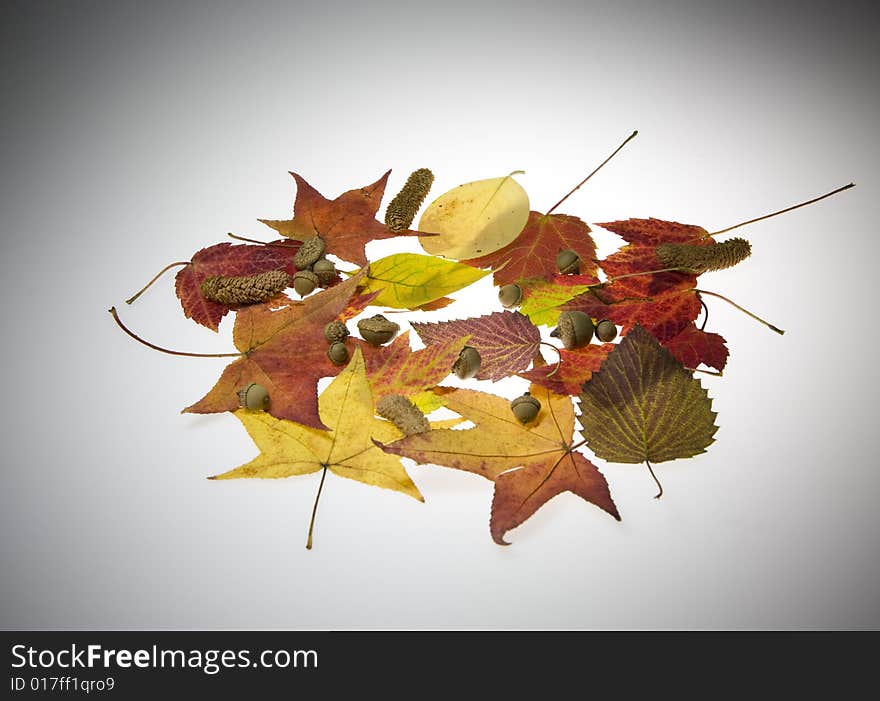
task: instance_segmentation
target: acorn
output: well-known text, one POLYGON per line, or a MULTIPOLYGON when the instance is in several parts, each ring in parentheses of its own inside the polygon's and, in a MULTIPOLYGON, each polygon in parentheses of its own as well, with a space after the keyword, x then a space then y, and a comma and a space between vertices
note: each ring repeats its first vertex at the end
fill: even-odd
POLYGON ((528 423, 534 420, 538 414, 541 408, 541 403, 528 392, 527 392, 511 401, 510 406, 513 413, 518 420, 522 423, 528 423))
POLYGON ((325 258, 321 258, 313 264, 312 271, 319 279, 321 286, 327 286, 336 276, 337 272, 334 264, 325 258))
POLYGON ((328 323, 324 329, 324 335, 328 343, 343 342, 350 334, 344 322, 337 320, 328 323))
POLYGON ((301 246, 295 255, 293 260, 294 264, 298 269, 303 270, 308 268, 318 261, 323 255, 325 250, 325 241, 319 236, 314 236, 303 241, 301 246))
POLYGON ((556 328, 550 335, 561 339, 565 348, 569 350, 586 345, 591 341, 594 331, 594 326, 591 318, 583 312, 577 311, 568 311, 560 313, 556 328))
POLYGON ((598 340, 604 343, 612 342, 617 337, 617 329, 615 324, 611 321, 607 319, 603 319, 597 323, 595 333, 598 340))
POLYGON ((339 340, 331 344, 328 351, 328 357, 335 365, 344 365, 349 359, 349 352, 345 344, 339 340))
POLYGON ((388 342, 396 335, 400 328, 398 324, 390 321, 382 315, 379 314, 367 319, 362 319, 357 322, 357 326, 363 339, 369 343, 376 346, 380 346, 388 342))
POLYGON ((515 307, 520 304, 523 295, 522 290, 518 284, 509 284, 503 286, 499 289, 498 296, 500 302, 505 309, 509 309, 515 307))
POLYGON ((453 373, 460 379, 464 380, 472 378, 479 372, 481 365, 481 356, 475 348, 468 346, 464 346, 452 368, 453 373))
POLYGON ((564 249, 559 251, 556 257, 556 266, 558 271, 563 274, 578 274, 580 271, 580 266, 581 258, 576 252, 570 249, 564 249))
POLYGON ((313 292, 320 282, 318 276, 308 270, 298 270, 293 277, 293 286, 297 293, 304 297, 313 292))
POLYGON ((409 399, 401 395, 394 394, 383 397, 376 405, 378 415, 394 423, 401 432, 408 436, 429 431, 430 427, 429 421, 418 407, 413 404, 409 399))
POLYGON ((251 383, 238 391, 239 403, 241 407, 253 410, 260 410, 265 408, 268 404, 270 400, 268 390, 263 386, 256 383, 251 383))

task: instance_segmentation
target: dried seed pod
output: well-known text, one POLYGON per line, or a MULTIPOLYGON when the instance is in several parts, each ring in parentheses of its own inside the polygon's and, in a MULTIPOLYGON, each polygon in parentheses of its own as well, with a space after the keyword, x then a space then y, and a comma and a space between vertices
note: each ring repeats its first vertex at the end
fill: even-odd
POLYGON ((481 357, 479 353, 475 348, 468 346, 464 346, 452 368, 453 373, 460 379, 464 380, 472 378, 479 372, 481 365, 481 357))
POLYGON ((319 236, 314 236, 303 241, 301 246, 294 257, 294 264, 298 269, 303 270, 309 268, 324 255, 325 247, 325 241, 319 236))
POLYGON ((214 276, 206 279, 200 284, 200 289, 205 299, 227 305, 253 304, 270 298, 284 289, 290 284, 290 276, 282 270, 273 270, 254 275, 238 277, 224 276, 214 276))
POLYGON ((510 404, 511 409, 516 418, 522 423, 528 423, 536 418, 541 408, 541 403, 528 392, 514 399, 510 404))
POLYGON ((592 319, 585 313, 578 311, 568 311, 560 313, 556 328, 550 335, 561 339, 565 348, 569 350, 586 345, 591 341, 594 330, 592 319))
POLYGON ((356 323, 360 333, 364 340, 373 345, 379 346, 388 342, 396 335, 400 328, 398 324, 390 321, 381 314, 366 319, 362 319, 356 323))
POLYGON ((430 430, 430 425, 428 420, 422 412, 406 397, 394 394, 383 397, 377 404, 377 411, 378 415, 392 422, 407 436, 425 432, 430 430))
POLYGON ((265 387, 256 383, 251 383, 238 391, 239 403, 241 407, 253 410, 260 410, 265 408, 269 403, 270 399, 268 391, 265 387))
POLYGON ((329 343, 343 342, 350 334, 347 327, 344 322, 337 320, 327 323, 324 329, 324 336, 329 343))
POLYGON ((340 341, 338 341, 331 344, 328 350, 328 357, 335 365, 343 365, 349 361, 349 352, 345 344, 340 341))
POLYGON ((556 258, 556 266, 558 271, 563 274, 579 274, 581 258, 575 251, 568 249, 564 249, 559 251, 556 258))
POLYGON ((334 264, 325 258, 321 258, 312 265, 312 270, 319 279, 321 286, 327 286, 336 276, 337 272, 334 264))
POLYGON ((721 243, 704 245, 665 243, 658 245, 655 251, 657 258, 664 268, 676 268, 694 274, 700 274, 704 272, 725 269, 733 266, 750 256, 751 248, 749 241, 742 238, 732 238, 721 243))
POLYGON ((611 320, 603 319, 597 323, 595 333, 598 340, 604 343, 612 342, 617 337, 617 330, 616 326, 611 320))
POLYGON ((308 270, 298 270, 293 277, 293 286, 297 293, 304 297, 312 293, 319 284, 319 278, 312 272, 308 270))
POLYGON ((522 290, 518 284, 509 284, 501 287, 498 293, 499 300, 503 307, 507 309, 515 307, 520 304, 523 295, 522 290))
POLYGON ((429 191, 434 179, 433 173, 429 169, 423 168, 411 173, 402 189, 392 200, 387 207, 385 215, 385 222, 389 229, 396 232, 405 230, 409 228, 429 191))

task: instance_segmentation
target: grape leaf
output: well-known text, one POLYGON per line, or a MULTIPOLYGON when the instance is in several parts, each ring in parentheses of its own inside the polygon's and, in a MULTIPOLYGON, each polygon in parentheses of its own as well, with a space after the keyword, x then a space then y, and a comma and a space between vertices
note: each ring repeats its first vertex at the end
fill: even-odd
POLYGON ((364 284, 365 292, 379 292, 374 302, 375 305, 403 309, 411 309, 420 308, 449 294, 463 288, 484 277, 489 273, 464 264, 436 257, 410 253, 400 253, 388 256, 371 263, 364 284))
POLYGON ((421 322, 411 322, 412 327, 427 346, 469 336, 468 345, 476 349, 481 357, 481 367, 476 378, 496 381, 526 369, 535 357, 541 340, 539 331, 527 318, 518 312, 503 311, 480 317, 435 323, 421 322))
POLYGON ((234 245, 230 243, 221 243, 202 249, 194 254, 190 262, 178 272, 175 278, 176 292, 186 317, 216 332, 221 320, 229 310, 228 306, 206 299, 199 288, 204 280, 213 276, 247 276, 278 269, 293 275, 296 271, 293 258, 300 246, 299 242, 283 240, 263 245, 234 245))
POLYGON ((660 462, 693 456, 703 452, 714 441, 716 412, 711 410, 711 400, 703 387, 653 336, 640 326, 636 326, 615 347, 600 368, 584 386, 580 396, 580 411, 579 418, 588 447, 601 459, 618 463, 660 462))
MULTIPOLYGON (((202 399, 183 411, 193 413, 214 413, 235 410, 238 406, 237 390, 254 381, 267 388, 271 399, 267 412, 277 418, 286 419, 317 428, 325 428, 319 417, 316 389, 318 378, 337 375, 341 369, 329 360, 323 333, 324 326, 343 312, 354 313, 352 296, 362 279, 362 274, 357 274, 344 282, 275 311, 263 304, 246 306, 238 311, 233 330, 233 342, 242 355, 226 367, 217 383, 202 399)), ((376 350, 357 339, 349 339, 346 345, 363 347, 366 354, 376 350)), ((361 295, 356 298, 364 307, 371 300, 370 296, 361 295)))
POLYGON ((405 235, 426 235, 422 232, 406 231, 394 232, 375 218, 381 202, 390 173, 390 169, 375 183, 345 192, 333 200, 326 199, 302 177, 296 173, 290 172, 297 184, 293 218, 289 220, 258 220, 285 236, 301 241, 319 234, 325 241, 327 253, 363 266, 367 264, 364 245, 371 240, 384 239, 405 235))
POLYGON ((581 391, 583 383, 589 380, 593 373, 599 370, 602 363, 610 352, 616 347, 613 343, 599 345, 591 344, 571 350, 560 349, 560 365, 544 365, 540 364, 528 371, 519 373, 519 376, 538 384, 558 394, 578 395, 581 391))
POLYGON ((692 323, 684 328, 680 333, 662 344, 687 368, 697 368, 701 363, 720 371, 724 369, 729 353, 723 337, 718 334, 703 331, 699 329, 692 323))
POLYGON ((552 497, 569 490, 620 520, 604 477, 594 465, 573 448, 574 410, 570 397, 554 394, 539 385, 532 385, 531 394, 542 403, 542 408, 535 420, 524 426, 513 416, 507 399, 486 393, 463 389, 438 388, 447 407, 475 424, 474 428, 462 430, 437 429, 411 436, 383 446, 386 451, 413 459, 420 463, 442 465, 479 474, 496 482, 490 521, 490 531, 496 543, 507 544, 503 538, 506 532, 524 522, 552 497))
POLYGON ((511 284, 521 279, 538 277, 550 280, 557 272, 555 260, 559 250, 568 249, 575 251, 581 258, 580 274, 595 276, 597 269, 595 260, 596 250, 588 225, 577 217, 560 214, 545 215, 531 210, 527 223, 517 238, 500 250, 475 258, 463 261, 476 267, 491 268, 497 285, 511 284))
POLYGON ((523 298, 519 308, 520 312, 528 317, 534 325, 550 325, 555 324, 561 312, 560 307, 570 300, 588 290, 599 283, 597 278, 587 275, 556 275, 549 281, 542 278, 533 278, 517 281, 523 292, 523 298))

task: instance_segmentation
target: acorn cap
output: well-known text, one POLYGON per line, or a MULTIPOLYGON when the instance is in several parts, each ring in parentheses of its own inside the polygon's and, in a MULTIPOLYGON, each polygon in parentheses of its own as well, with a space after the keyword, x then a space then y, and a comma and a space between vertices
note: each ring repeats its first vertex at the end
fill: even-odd
POLYGON ((527 392, 511 401, 510 406, 513 413, 521 423, 527 423, 535 419, 541 408, 541 403, 528 392, 527 392))
POLYGON ((338 341, 331 344, 328 350, 328 357, 335 365, 344 365, 349 359, 349 353, 348 349, 344 343, 340 341, 338 341))
POLYGON ((481 357, 479 353, 475 348, 468 346, 464 346, 461 351, 452 368, 453 373, 460 379, 464 380, 472 378, 479 372, 481 365, 481 357))
POLYGON ((256 383, 252 383, 237 391, 240 407, 255 410, 260 410, 265 408, 268 404, 270 400, 268 390, 263 386, 256 383))
POLYGON ((615 324, 611 321, 607 319, 602 319, 596 325, 596 336, 598 340, 604 343, 612 342, 617 337, 617 329, 615 324))
POLYGON ((396 335, 400 328, 398 324, 390 321, 382 315, 378 314, 366 319, 362 319, 357 322, 357 326, 360 333, 364 340, 373 345, 379 346, 388 342, 396 335))
POLYGON ((333 279, 337 273, 335 266, 333 263, 325 258, 321 258, 313 264, 312 269, 319 279, 321 285, 324 286, 328 285, 333 279))
POLYGON ((556 328, 550 335, 561 339, 565 348, 569 350, 586 345, 591 341, 594 330, 592 319, 585 312, 575 311, 565 311, 560 314, 556 328))
POLYGON ((518 284, 509 284, 501 287, 498 293, 499 300, 503 307, 507 309, 513 308, 520 304, 523 295, 522 290, 518 284))
POLYGON ((556 266, 558 271, 563 274, 578 274, 580 271, 580 266, 581 258, 576 252, 570 249, 564 249, 559 251, 556 257, 556 266))
POLYGON ((319 284, 319 278, 312 272, 308 270, 300 270, 293 275, 293 286, 297 293, 304 297, 312 293, 319 284))
POLYGON ((324 329, 324 334, 325 338, 329 343, 342 342, 350 335, 350 333, 345 323, 339 320, 334 320, 327 324, 324 329))
POLYGON ((310 267, 323 256, 325 249, 325 241, 319 236, 314 236, 303 241, 301 246, 295 255, 293 260, 294 264, 298 269, 302 270, 310 267))

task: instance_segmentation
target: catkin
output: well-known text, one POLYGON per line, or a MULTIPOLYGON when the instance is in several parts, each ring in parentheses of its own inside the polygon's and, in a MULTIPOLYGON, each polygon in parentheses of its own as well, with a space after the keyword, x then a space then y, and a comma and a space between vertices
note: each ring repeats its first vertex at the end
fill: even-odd
POLYGON ((392 200, 387 207, 385 215, 385 224, 393 231, 403 231, 410 227, 416 214, 421 206, 431 187, 434 177, 430 169, 422 168, 411 173, 403 188, 392 200))
POLYGON ((733 238, 726 241, 712 245, 701 245, 668 243, 660 244, 656 249, 656 256, 665 268, 677 268, 696 274, 729 268, 749 257, 751 250, 750 242, 742 238, 733 238))
POLYGON ((290 285, 290 277, 284 270, 272 270, 262 273, 243 277, 216 276, 205 279, 200 286, 201 292, 206 299, 227 305, 253 304, 270 298, 290 285))
POLYGON ((410 400, 403 396, 395 394, 383 397, 377 404, 377 413, 382 417, 392 422, 407 436, 425 432, 430 430, 430 424, 425 416, 410 400))

